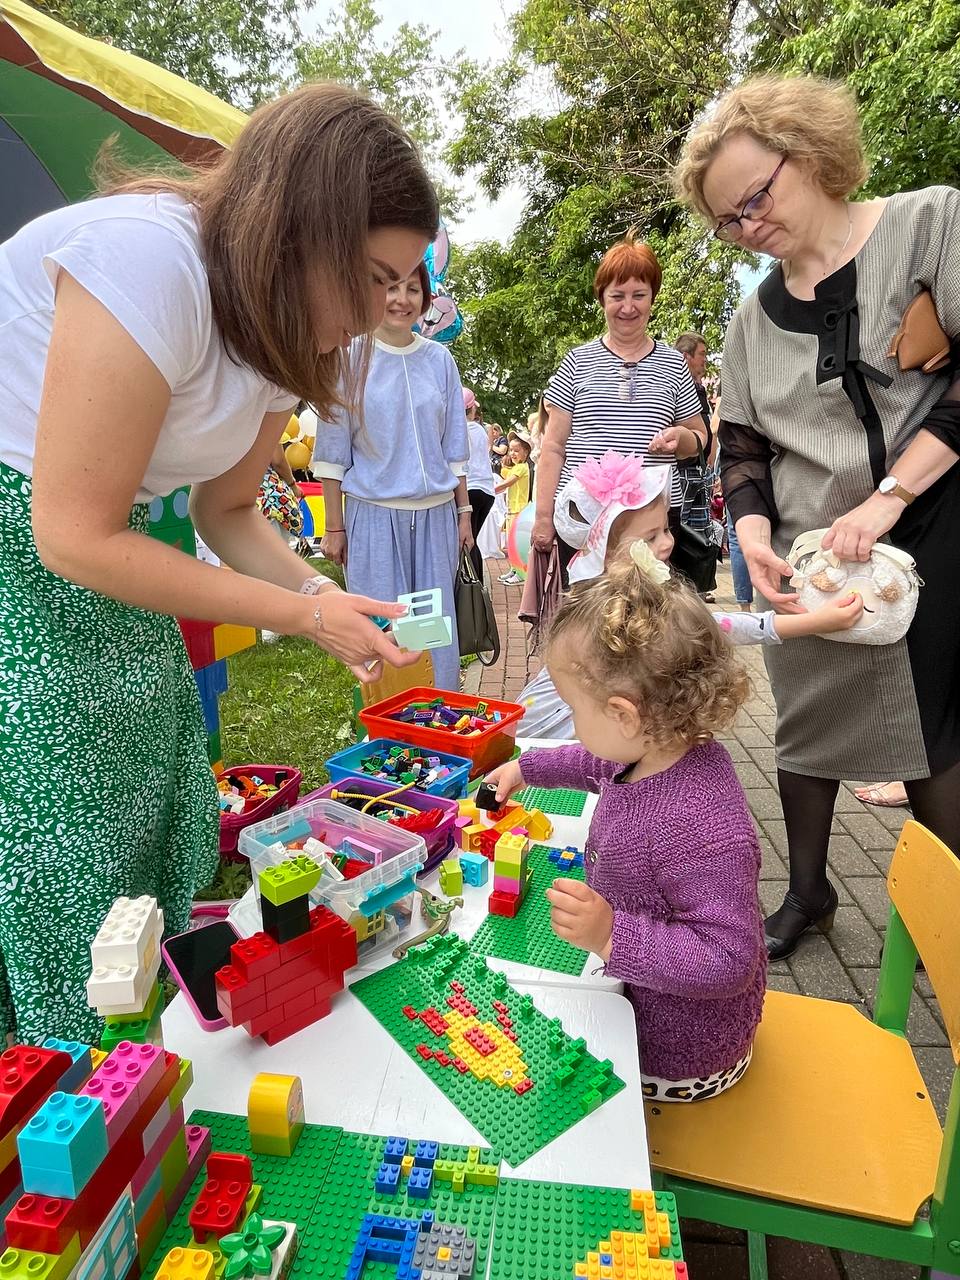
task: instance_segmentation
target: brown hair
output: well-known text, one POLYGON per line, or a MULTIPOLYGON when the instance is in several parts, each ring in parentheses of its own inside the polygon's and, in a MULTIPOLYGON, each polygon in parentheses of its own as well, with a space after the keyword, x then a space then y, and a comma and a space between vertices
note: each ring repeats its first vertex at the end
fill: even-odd
POLYGON ((422 259, 417 265, 416 272, 423 296, 421 318, 429 310, 433 300, 433 296, 430 275, 425 263, 422 259))
POLYGON ((548 649, 563 641, 564 661, 591 694, 601 701, 617 695, 634 701, 656 745, 703 742, 730 725, 749 693, 749 678, 712 616, 691 588, 677 578, 660 585, 634 564, 628 552, 617 556, 602 576, 573 586, 553 617, 547 639, 548 649))
POLYGON ((693 356, 701 345, 706 349, 707 345, 705 338, 701 335, 692 331, 688 331, 679 335, 674 345, 676 349, 683 354, 693 356))
POLYGON ((631 279, 638 279, 649 285, 654 299, 659 291, 662 279, 662 270, 655 254, 646 243, 637 240, 635 232, 631 229, 624 239, 614 244, 603 256, 595 274, 593 286, 595 296, 602 304, 605 290, 612 284, 622 284, 631 279))
POLYGON ((712 220, 713 214, 706 202, 702 188, 706 173, 724 143, 736 135, 747 135, 772 153, 786 156, 804 167, 827 195, 842 200, 863 184, 868 174, 857 107, 853 94, 845 86, 814 77, 790 77, 766 75, 750 78, 722 97, 713 112, 689 133, 672 181, 679 199, 712 220))
POLYGON ((367 340, 359 360, 347 360, 345 351, 318 352, 315 316, 326 300, 345 304, 349 330, 364 335, 380 321, 369 313, 370 264, 366 252, 366 232, 381 227, 404 227, 434 238, 440 225, 437 197, 414 145, 397 121, 359 92, 337 83, 309 84, 256 109, 231 150, 222 152, 210 166, 181 177, 102 171, 101 189, 113 192, 173 192, 196 206, 215 322, 232 357, 279 386, 312 403, 323 418, 338 404, 357 400, 370 354, 367 340))

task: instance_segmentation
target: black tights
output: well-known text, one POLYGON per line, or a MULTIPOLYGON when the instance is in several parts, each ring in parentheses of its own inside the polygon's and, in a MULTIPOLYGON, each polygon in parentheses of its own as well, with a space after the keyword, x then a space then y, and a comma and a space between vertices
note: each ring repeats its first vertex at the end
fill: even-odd
MULTIPOLYGON (((778 783, 789 849, 790 890, 815 911, 826 902, 829 891, 827 876, 827 857, 830 830, 839 782, 778 770, 778 783)), ((906 782, 905 786, 914 818, 936 835, 960 857, 960 766, 959 762, 934 777, 906 782)), ((771 919, 770 930, 775 933, 796 923, 796 913, 783 906, 771 919)))

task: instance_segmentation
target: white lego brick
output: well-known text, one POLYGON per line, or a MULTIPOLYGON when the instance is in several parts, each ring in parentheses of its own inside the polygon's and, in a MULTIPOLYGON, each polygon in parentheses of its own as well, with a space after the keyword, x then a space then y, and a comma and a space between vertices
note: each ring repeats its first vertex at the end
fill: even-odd
POLYGON ((160 955, 158 949, 146 967, 123 964, 115 966, 95 965, 86 986, 88 1002, 103 1016, 125 1013, 136 1013, 142 1011, 150 995, 160 969, 160 955))
POLYGON ((285 1236, 273 1253, 273 1264, 268 1280, 284 1280, 291 1268, 296 1255, 298 1241, 296 1225, 292 1223, 269 1221, 264 1220, 264 1227, 275 1226, 283 1226, 285 1230, 285 1236))
POLYGON ((163 927, 162 918, 154 898, 144 896, 134 899, 123 897, 117 899, 100 928, 91 946, 91 954, 94 966, 144 965, 148 963, 152 950, 158 949, 163 927))

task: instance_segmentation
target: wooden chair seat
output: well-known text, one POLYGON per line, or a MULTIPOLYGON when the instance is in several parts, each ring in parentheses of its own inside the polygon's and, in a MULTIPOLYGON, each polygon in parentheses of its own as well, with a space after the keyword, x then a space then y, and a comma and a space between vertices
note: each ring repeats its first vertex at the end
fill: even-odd
POLYGON ((750 1067, 740 1082, 727 1093, 692 1105, 646 1104, 651 1163, 656 1171, 761 1197, 893 1224, 909 1225, 933 1192, 943 1132, 907 1041, 871 1022, 851 1005, 768 991, 750 1067))

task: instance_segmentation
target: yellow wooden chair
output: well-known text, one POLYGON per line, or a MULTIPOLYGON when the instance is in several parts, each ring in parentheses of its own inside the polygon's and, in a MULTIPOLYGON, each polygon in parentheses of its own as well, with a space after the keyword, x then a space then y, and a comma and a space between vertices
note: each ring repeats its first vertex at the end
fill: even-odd
POLYGON ((406 667, 398 668, 384 664, 383 673, 377 681, 358 686, 361 707, 366 707, 412 688, 424 686, 433 687, 433 668, 430 653, 425 650, 416 662, 406 667))
POLYGON ((886 881, 892 905, 872 1023, 851 1005, 768 991, 750 1067, 740 1083, 719 1097, 690 1105, 647 1104, 647 1126, 656 1188, 674 1192, 682 1216, 747 1230, 751 1280, 766 1280, 766 1235, 776 1235, 881 1257, 960 1276, 960 1069, 954 1074, 945 1129, 941 1129, 905 1033, 918 952, 922 959, 942 1013, 955 1062, 960 1066, 960 863, 943 843, 914 821, 905 822, 886 881))

